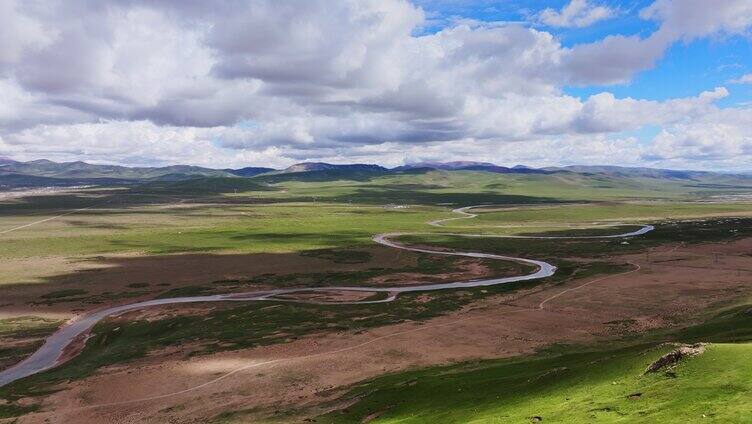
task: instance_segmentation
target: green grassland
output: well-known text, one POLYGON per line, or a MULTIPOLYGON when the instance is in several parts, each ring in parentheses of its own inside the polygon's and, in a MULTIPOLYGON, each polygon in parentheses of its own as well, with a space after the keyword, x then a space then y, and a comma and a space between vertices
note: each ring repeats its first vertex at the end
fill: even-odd
MULTIPOLYGON (((710 218, 703 220, 657 221, 655 230, 638 237, 630 238, 626 245, 621 238, 605 239, 531 240, 525 239, 482 237, 460 237, 452 235, 430 234, 406 235, 398 238, 402 243, 451 248, 459 250, 468 250, 548 260, 555 264, 563 258, 572 257, 586 258, 593 257, 605 257, 616 254, 625 254, 646 251, 650 248, 661 245, 676 243, 692 244, 723 241, 731 241, 752 236, 752 218, 710 218)), ((593 230, 568 230, 540 233, 545 236, 578 236, 591 235, 593 230)), ((623 229, 631 227, 617 227, 616 230, 623 229)))
POLYGON ((0 319, 0 370, 15 363, 41 346, 43 342, 43 338, 54 332, 61 323, 59 320, 50 319, 33 316, 23 316, 19 317, 0 319))
POLYGON ((197 179, 170 183, 152 183, 132 188, 88 190, 73 194, 28 197, 0 202, 0 231, 51 217, 73 209, 94 206, 93 208, 4 234, 0 246, 0 258, 98 254, 124 252, 159 254, 187 252, 286 252, 368 245, 372 235, 381 232, 435 232, 441 230, 425 224, 430 220, 453 216, 450 211, 456 207, 478 204, 507 205, 508 210, 483 213, 477 219, 450 221, 445 225, 453 230, 468 231, 479 228, 500 233, 521 233, 521 228, 489 228, 495 226, 538 225, 537 232, 552 229, 561 223, 572 224, 611 220, 633 221, 726 214, 751 214, 752 205, 738 202, 712 203, 689 202, 700 197, 722 192, 690 186, 685 182, 628 180, 603 182, 611 177, 576 174, 538 175, 499 174, 463 171, 415 173, 370 177, 362 180, 335 180, 311 181, 220 178, 197 179), (389 204, 410 205, 406 210, 384 207, 389 204))
MULTIPOLYGON (((356 248, 372 245, 372 235, 387 232, 430 233, 403 237, 403 242, 549 259, 559 267, 556 277, 502 287, 445 292, 419 303, 414 295, 403 296, 394 303, 343 307, 270 303, 224 305, 205 315, 175 316, 154 321, 101 322, 81 355, 61 367, 0 388, 0 397, 9 402, 0 406, 0 416, 19 415, 31 409, 15 401, 47 393, 57 384, 89 375, 102 366, 130 361, 167 346, 188 343, 197 346, 192 355, 285 342, 304 335, 327 331, 358 331, 376 326, 432 318, 491 295, 541 284, 557 284, 570 279, 624 271, 624 265, 603 262, 579 263, 561 258, 595 258, 614 253, 636 252, 665 243, 729 240, 752 235, 750 218, 716 218, 705 221, 681 221, 685 218, 720 214, 746 216, 752 213, 751 204, 727 201, 717 203, 697 202, 712 195, 750 191, 752 187, 639 178, 626 179, 584 174, 528 175, 461 171, 348 176, 312 173, 306 177, 209 178, 174 182, 155 182, 135 187, 88 190, 70 194, 27 197, 0 201, 0 231, 53 217, 74 209, 94 207, 0 235, 0 259, 87 256, 120 253, 159 255, 192 252, 235 253, 301 253, 321 257, 337 264, 360 264, 358 271, 266 276, 262 279, 279 287, 355 284, 392 271, 373 269, 356 248), (592 221, 656 222, 659 229, 624 246, 620 240, 539 241, 430 235, 439 232, 509 234, 567 231, 559 235, 601 234, 608 229, 586 229, 592 221), (475 219, 450 221, 445 228, 427 225, 428 221, 454 217, 453 208, 479 204, 504 206, 475 219), (573 222, 578 228, 560 228, 573 222)), ((372 393, 347 411, 321 418, 325 421, 352 422, 384 409, 381 420, 406 421, 504 422, 538 416, 574 422, 604 417, 639 417, 647 394, 636 401, 621 398, 634 390, 675 390, 657 376, 637 377, 636 372, 662 351, 653 340, 642 340, 619 348, 552 351, 537 357, 417 371, 373 380, 352 393, 372 393), (400 402, 400 391, 415 402, 400 402)), ((259 281, 240 279, 179 288, 133 287, 132 295, 177 296, 253 288, 259 281)), ((727 345, 728 339, 702 339, 720 343, 709 347, 706 355, 681 365, 689 367, 705 358, 749 358, 745 345, 727 345)), ((70 288, 52 287, 40 302, 47 304, 84 299, 93 295, 70 288)), ((452 258, 422 259, 411 272, 445 272, 456 266, 452 258)), ((498 274, 525 272, 520 266, 488 265, 498 274)), ((747 386, 737 378, 719 374, 739 385, 742 394, 747 386)), ((739 364, 740 375, 749 375, 749 365, 739 364)), ((705 392, 686 390, 691 396, 711 396, 705 392)), ((651 413, 662 409, 656 402, 646 410, 651 413)))
MULTIPOLYGON (((359 331, 366 328, 402 322, 406 320, 419 321, 452 311, 471 302, 506 291, 532 287, 539 284, 558 284, 571 279, 626 271, 628 266, 606 262, 568 262, 559 256, 589 258, 601 256, 606 250, 602 240, 578 240, 572 246, 560 241, 499 239, 475 239, 459 237, 421 235, 405 237, 411 243, 427 244, 437 242, 432 238, 440 237, 439 244, 456 248, 471 244, 474 250, 501 250, 508 254, 525 254, 532 257, 551 258, 560 270, 551 278, 506 286, 460 290, 439 293, 428 301, 417 301, 416 295, 406 295, 391 303, 370 305, 326 306, 272 303, 274 310, 270 313, 268 304, 229 305, 204 315, 177 316, 156 321, 102 322, 95 327, 94 335, 80 356, 61 367, 20 381, 0 389, 0 396, 12 400, 47 393, 56 383, 89 375, 101 366, 130 361, 167 346, 188 343, 197 346, 191 354, 205 354, 223 350, 232 350, 288 341, 300 336, 326 331, 359 331), (506 243, 502 247, 485 243, 506 243)), ((655 231, 653 236, 630 248, 641 249, 650 246, 679 241, 690 243, 712 240, 727 240, 749 235, 728 232, 728 228, 744 226, 752 232, 752 226, 746 224, 749 219, 724 219, 712 221, 675 222, 674 227, 655 231)), ((340 284, 344 282, 351 284, 382 271, 373 271, 324 275, 291 275, 283 278, 263 277, 279 287, 340 284)), ((254 280, 244 281, 219 281, 216 286, 195 286, 164 292, 165 296, 206 294, 254 284, 254 280)), ((431 258, 427 256, 415 271, 437 272, 450 270, 452 258, 431 258)), ((322 252, 333 260, 354 260, 351 255, 339 255, 330 250, 322 252)), ((609 241, 615 249, 624 247, 618 241, 609 241)), ((47 301, 60 298, 59 292, 54 292, 47 301)))
MULTIPOLYGON (((587 264, 562 263, 560 270, 556 275, 542 281, 523 282, 514 285, 446 291, 426 299, 417 299, 421 294, 406 294, 391 303, 355 305, 330 305, 294 304, 270 301, 265 302, 214 304, 206 314, 173 316, 157 320, 106 320, 96 325, 92 337, 81 354, 61 367, 20 380, 0 389, 0 399, 11 401, 45 394, 55 390, 55 384, 85 377, 103 366, 128 362, 142 357, 149 353, 166 347, 189 343, 195 346, 189 355, 199 355, 286 342, 302 336, 328 331, 342 331, 357 332, 370 328, 409 321, 421 321, 457 310, 463 306, 486 297, 511 291, 533 287, 539 284, 562 284, 575 278, 585 278, 596 275, 624 272, 626 267, 603 262, 592 262, 587 264)), ((165 292, 169 296, 187 296, 211 293, 218 288, 206 285, 165 292)), ((445 258, 440 258, 423 265, 420 269, 446 267, 445 258)), ((246 282, 218 282, 224 286, 246 282)), ((349 278, 357 278, 359 274, 351 274, 349 278)))
POLYGON ((229 206, 205 205, 189 208, 158 210, 154 206, 122 210, 105 210, 78 214, 6 234, 0 247, 0 257, 28 257, 50 255, 85 255, 120 252, 144 252, 150 254, 160 254, 186 252, 214 252, 275 253, 372 244, 370 240, 374 234, 385 231, 411 231, 424 226, 426 221, 449 213, 438 208, 417 207, 406 210, 392 210, 379 207, 324 204, 279 204, 266 206, 229 206))
MULTIPOLYGON (((351 180, 344 176, 328 178, 310 178, 304 181, 291 175, 284 179, 261 176, 254 178, 276 187, 285 187, 288 197, 315 197, 331 201, 347 201, 382 204, 387 201, 415 203, 432 203, 451 202, 471 204, 491 203, 502 204, 514 199, 520 200, 527 199, 535 202, 624 199, 693 199, 710 194, 734 193, 739 191, 752 189, 748 181, 737 183, 727 181, 719 184, 704 183, 692 181, 650 178, 622 178, 604 175, 569 173, 543 174, 499 174, 487 172, 461 171, 448 172, 432 171, 428 172, 407 172, 394 175, 376 176, 351 180)), ((276 196, 270 191, 265 195, 276 196)))
POLYGON ((318 418, 316 422, 331 423, 359 422, 367 416, 378 415, 377 423, 419 423, 430 422, 463 423, 524 423, 534 421, 565 423, 607 422, 674 423, 713 421, 718 422, 752 422, 752 406, 749 402, 752 390, 752 304, 724 309, 705 318, 703 323, 679 330, 653 332, 630 340, 583 347, 576 346, 552 348, 533 357, 476 362, 391 374, 357 385, 345 398, 358 399, 354 404, 318 418), (644 373, 648 365, 674 347, 663 342, 701 342, 709 342, 703 354, 685 359, 674 366, 655 373, 644 373))
POLYGON ((670 201, 672 202, 639 202, 598 203, 567 205, 552 207, 520 207, 512 209, 482 213, 476 219, 467 221, 451 221, 445 225, 450 228, 456 226, 470 226, 483 227, 497 223, 536 223, 541 226, 550 223, 564 223, 571 224, 628 220, 629 221, 653 221, 686 217, 705 216, 712 216, 718 214, 752 214, 752 204, 746 203, 707 203, 670 201))

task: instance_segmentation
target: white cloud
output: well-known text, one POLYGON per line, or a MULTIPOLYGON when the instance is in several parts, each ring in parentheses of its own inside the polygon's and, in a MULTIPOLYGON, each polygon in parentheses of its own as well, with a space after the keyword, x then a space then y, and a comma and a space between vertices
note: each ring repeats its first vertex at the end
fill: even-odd
POLYGON ((564 66, 567 72, 567 80, 578 85, 600 84, 602 85, 626 83, 637 73, 654 67, 655 63, 662 57, 665 51, 670 44, 659 37, 653 36, 643 39, 638 36, 629 36, 615 35, 596 42, 577 45, 567 51, 564 57, 564 66))
POLYGON ((663 55, 668 47, 680 40, 687 42, 697 38, 715 35, 736 35, 746 33, 752 24, 752 3, 748 0, 717 0, 710 3, 705 0, 658 0, 641 11, 640 15, 643 19, 658 21, 659 29, 646 37, 616 35, 608 36, 602 40, 586 44, 577 45, 567 51, 565 62, 569 72, 569 81, 583 85, 595 83, 606 84, 623 83, 629 81, 635 73, 652 68, 663 55))
POLYGON ((538 21, 546 25, 554 27, 587 27, 599 21, 614 17, 615 11, 608 7, 591 3, 589 0, 572 0, 560 10, 549 8, 545 9, 539 13, 537 17, 538 21))
POLYGON ((6 40, 0 46, 0 74, 8 67, 18 62, 24 52, 36 51, 50 44, 56 36, 56 31, 25 15, 20 9, 20 2, 13 0, 5 0, 0 3, 0 40, 6 40))
MULTIPOLYGON (((608 91, 583 99, 563 94, 564 86, 622 83, 655 64, 673 42, 701 37, 744 33, 752 22, 752 11, 747 0, 721 0, 709 7, 706 2, 658 0, 640 15, 657 23, 658 30, 646 36, 613 36, 565 49, 552 33, 522 25, 459 20, 434 34, 418 32, 427 23, 423 10, 404 0, 292 0, 281 3, 270 0, 204 2, 168 0, 149 2, 141 0, 88 2, 0 2, 0 37, 15 41, 0 45, 0 154, 22 157, 50 157, 134 163, 171 161, 220 166, 243 161, 283 164, 308 158, 394 163, 422 154, 470 156, 513 150, 535 160, 553 160, 568 152, 579 157, 609 157, 615 148, 633 146, 618 134, 654 124, 677 136, 687 123, 704 115, 719 116, 714 101, 728 94, 722 87, 690 98, 656 101, 616 97, 608 91), (520 144, 548 146, 549 157, 520 144), (592 156, 587 156, 575 143, 592 148, 592 156)), ((542 11, 550 25, 583 26, 611 15, 595 3, 574 0, 560 11, 542 11)))
POLYGON ((668 40, 683 39, 687 41, 697 38, 720 33, 731 34, 742 34, 748 31, 752 17, 752 2, 745 0, 714 0, 710 3, 706 0, 657 0, 639 13, 643 19, 653 19, 661 22, 661 27, 654 36, 668 40))
POLYGON ((649 152, 653 158, 665 160, 704 161, 730 160, 741 163, 752 164, 752 109, 726 109, 716 111, 664 129, 655 139, 649 152))
POLYGON ((166 126, 159 126, 148 121, 104 121, 96 123, 87 123, 67 125, 40 125, 0 138, 0 153, 24 160, 43 158, 64 161, 86 159, 95 163, 123 163, 139 165, 190 164, 219 167, 242 167, 250 164, 281 167, 289 165, 293 161, 284 158, 279 149, 273 146, 256 145, 249 149, 240 151, 223 148, 217 140, 245 137, 251 134, 239 128, 221 127, 205 128, 166 126), (55 140, 54 147, 50 147, 50 140, 55 140))
POLYGON ((752 73, 747 74, 743 75, 736 79, 730 80, 729 83, 736 84, 752 84, 752 73))
POLYGON ((611 93, 602 93, 592 96, 583 104, 582 112, 577 119, 577 125, 582 132, 599 132, 603 133, 635 130, 645 125, 665 125, 677 122, 692 120, 698 117, 717 110, 713 102, 728 96, 728 91, 721 86, 711 91, 704 92, 695 98, 674 99, 662 102, 630 99, 616 99, 611 93))

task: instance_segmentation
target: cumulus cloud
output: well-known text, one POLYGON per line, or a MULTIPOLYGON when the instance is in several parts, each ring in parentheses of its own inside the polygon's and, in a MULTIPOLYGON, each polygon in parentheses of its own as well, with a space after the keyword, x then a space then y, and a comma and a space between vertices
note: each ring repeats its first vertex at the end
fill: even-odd
POLYGON ((752 73, 747 74, 743 75, 736 79, 730 80, 729 83, 736 84, 752 84, 752 73))
POLYGON ((665 161, 676 160, 684 161, 729 162, 733 164, 740 159, 748 164, 752 157, 752 109, 728 109, 718 111, 691 121, 684 122, 662 130, 654 139, 650 149, 646 152, 648 159, 665 161))
POLYGON ((645 125, 665 125, 677 122, 691 120, 716 110, 715 101, 728 96, 728 91, 721 86, 711 91, 707 91, 694 98, 674 99, 663 102, 631 99, 633 98, 619 99, 615 98, 611 93, 601 93, 590 97, 582 106, 582 112, 577 118, 576 125, 582 132, 614 132, 635 130, 645 125))
POLYGON ((752 3, 746 0, 719 0, 712 2, 712 6, 705 0, 657 0, 652 4, 639 12, 642 19, 657 21, 659 28, 647 37, 616 35, 608 36, 602 40, 586 44, 577 45, 567 51, 565 62, 569 72, 569 80, 582 85, 623 83, 629 81, 635 73, 652 68, 663 55, 668 47, 680 40, 688 42, 698 38, 713 35, 736 35, 746 33, 752 24, 752 3))
POLYGON ((746 0, 715 0, 711 3, 704 0, 657 0, 641 11, 640 16, 644 19, 651 19, 661 22, 661 26, 653 36, 667 40, 683 39, 687 41, 697 38, 719 33, 732 34, 742 34, 748 31, 752 17, 752 3, 746 0))
MULTIPOLYGON (((564 86, 623 83, 641 71, 653 67, 671 44, 706 36, 744 34, 752 22, 752 8, 747 0, 720 0, 711 7, 699 0, 674 1, 657 0, 639 15, 657 24, 652 35, 614 36, 565 48, 552 33, 523 25, 459 20, 432 34, 419 32, 426 23, 426 12, 405 0, 293 0, 280 3, 269 0, 205 2, 168 0, 0 2, 0 38, 14 41, 0 45, 0 154, 24 157, 82 158, 142 164, 146 160, 214 164, 248 162, 285 164, 309 158, 397 163, 422 152, 461 156, 507 154, 511 148, 535 157, 534 149, 521 148, 522 143, 569 146, 571 152, 580 151, 573 144, 583 143, 605 158, 614 148, 631 146, 632 140, 617 135, 649 125, 665 126, 667 133, 679 136, 685 125, 703 115, 718 116, 715 101, 729 94, 722 88, 681 99, 654 101, 616 97, 607 91, 584 99, 564 94, 564 86)), ((560 10, 544 10, 538 17, 549 26, 584 26, 613 15, 613 10, 590 1, 574 0, 560 10)))
POLYGON ((615 15, 615 11, 608 7, 591 3, 589 0, 572 0, 560 10, 549 8, 543 10, 537 16, 538 21, 546 25, 554 27, 587 27, 599 21, 607 19, 615 15))
POLYGON ((257 145, 251 149, 240 151, 223 148, 218 140, 247 137, 252 135, 251 131, 233 127, 223 127, 201 128, 157 125, 151 122, 143 121, 107 121, 66 125, 40 125, 0 137, 0 152, 22 160, 34 159, 42 157, 62 161, 79 160, 83 158, 95 163, 122 163, 134 165, 160 165, 182 163, 219 167, 241 167, 250 164, 265 164, 269 166, 288 166, 291 161, 282 157, 278 147, 257 145), (54 146, 50 147, 50 140, 54 140, 54 146))
POLYGON ((0 2, 0 39, 14 41, 0 43, 0 71, 4 71, 8 67, 18 62, 24 52, 32 51, 36 51, 50 44, 55 35, 55 31, 51 28, 45 27, 39 22, 28 17, 19 10, 19 2, 12 0, 0 2))

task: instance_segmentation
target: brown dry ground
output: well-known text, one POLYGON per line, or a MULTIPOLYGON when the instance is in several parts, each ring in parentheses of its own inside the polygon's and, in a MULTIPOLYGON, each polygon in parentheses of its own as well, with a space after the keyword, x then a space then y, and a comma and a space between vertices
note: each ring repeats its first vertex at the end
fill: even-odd
MULTIPOLYGON (((381 246, 358 249, 368 254, 370 259, 361 263, 336 263, 328 259, 293 253, 263 254, 184 254, 153 256, 126 254, 66 258, 58 257, 9 259, 0 269, 7 274, 18 273, 17 278, 22 281, 26 276, 37 281, 30 283, 0 283, 0 319, 31 316, 66 321, 78 314, 113 306, 151 299, 162 292, 189 286, 214 287, 223 293, 257 291, 275 287, 264 283, 265 276, 279 277, 334 272, 339 273, 356 272, 368 269, 380 269, 384 273, 363 281, 354 279, 351 284, 386 285, 413 284, 417 281, 436 282, 480 278, 501 275, 484 264, 482 260, 458 260, 452 272, 431 275, 399 271, 417 266, 418 255, 381 246), (60 298, 44 298, 58 290, 85 290, 85 293, 60 298), (254 283, 232 281, 253 279, 254 283)), ((293 299, 317 302, 351 302, 371 297, 374 293, 343 292, 332 293, 319 292, 293 295, 293 299)), ((6 348, 29 349, 42 343, 40 337, 15 335, 11 338, 0 338, 0 344, 6 348)), ((20 360, 21 356, 4 358, 2 366, 8 366, 20 360)), ((138 311, 127 316, 133 320, 142 314, 149 315, 152 311, 138 311)), ((84 345, 78 344, 70 350, 74 356, 84 345)), ((182 307, 174 312, 184 314, 192 311, 182 307)))
POLYGON ((0 319, 31 315, 52 319, 67 320, 82 312, 149 299, 163 291, 189 286, 210 286, 215 282, 255 279, 259 281, 251 284, 221 284, 222 292, 266 290, 274 286, 262 283, 266 275, 281 276, 299 274, 335 272, 339 273, 356 272, 368 269, 382 269, 385 273, 363 281, 352 281, 353 285, 359 284, 395 286, 413 284, 417 281, 441 282, 480 278, 501 275, 484 264, 482 260, 466 259, 458 260, 452 272, 431 275, 418 273, 400 272, 400 270, 417 266, 418 255, 381 246, 374 246, 358 249, 369 254, 371 259, 362 263, 335 263, 328 259, 293 253, 260 254, 182 254, 151 256, 124 254, 68 258, 57 257, 13 259, 3 263, 3 272, 33 275, 37 282, 29 283, 3 284, 0 288, 0 319), (85 290, 84 294, 55 299, 45 299, 45 296, 58 290, 85 290))
MULTIPOLYGON (((421 323, 408 323, 383 327, 356 334, 342 333, 309 336, 290 343, 186 359, 178 348, 156 353, 133 363, 109 367, 48 397, 42 411, 22 418, 20 423, 130 423, 143 422, 166 423, 202 423, 222 412, 243 410, 245 422, 281 421, 294 423, 320 411, 320 405, 341 395, 348 385, 383 373, 436 364, 528 354, 553 343, 590 342, 614 335, 688 323, 700 312, 714 306, 749 297, 752 292, 752 238, 732 243, 692 246, 668 246, 651 251, 648 263, 646 254, 617 257, 613 261, 629 261, 642 266, 637 272, 612 276, 589 285, 592 280, 572 281, 565 287, 543 287, 485 299, 458 312, 421 323), (283 416, 277 411, 300 411, 295 416, 283 416), (546 299, 550 299, 541 310, 538 306, 546 299), (221 380, 206 384, 225 375, 221 380)), ((441 296, 439 292, 423 296, 441 296)))
POLYGON ((304 292, 293 293, 289 294, 276 296, 274 298, 296 301, 318 303, 345 302, 356 302, 365 300, 377 293, 373 292, 365 292, 329 290, 330 291, 304 292))
MULTIPOLYGON (((362 270, 366 268, 401 269, 415 266, 417 255, 379 246, 360 249, 369 253, 372 257, 367 263, 359 264, 334 263, 326 259, 296 254, 185 254, 154 256, 143 256, 135 254, 126 254, 73 258, 52 257, 44 258, 26 258, 3 261, 3 272, 30 275, 43 282, 6 284, 1 287, 0 319, 28 315, 33 315, 67 320, 78 312, 151 298, 159 291, 194 285, 205 285, 215 281, 255 278, 266 274, 284 275, 317 272, 345 272, 362 270), (57 300, 47 304, 42 296, 60 289, 79 289, 86 290, 85 298, 113 293, 113 299, 107 299, 98 304, 92 304, 87 300, 72 302, 57 300), (127 286, 134 284, 149 284, 136 288, 127 286), (127 296, 132 292, 142 293, 137 296, 127 296)), ((468 264, 456 273, 455 278, 464 278, 472 269, 473 278, 487 275, 490 271, 484 267, 468 264)), ((239 289, 249 291, 267 288, 261 285, 248 285, 239 289)), ((414 275, 391 274, 397 282, 414 275)))

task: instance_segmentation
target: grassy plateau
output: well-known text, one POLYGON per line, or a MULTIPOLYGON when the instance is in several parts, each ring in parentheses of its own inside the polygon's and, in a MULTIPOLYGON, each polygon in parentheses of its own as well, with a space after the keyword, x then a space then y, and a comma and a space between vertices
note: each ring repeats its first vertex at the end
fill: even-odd
MULTIPOLYGON (((178 309, 156 319, 145 319, 136 314, 100 321, 80 355, 61 366, 0 388, 0 418, 21 416, 44 407, 45 397, 110 365, 131 363, 170 346, 191 345, 186 357, 290 342, 304 336, 337 332, 356 333, 379 326, 425 321, 502 294, 624 272, 630 267, 612 257, 645 252, 662 246, 736 242, 752 236, 752 204, 731 198, 752 188, 741 183, 616 177, 596 174, 500 174, 466 171, 344 175, 308 173, 296 176, 281 174, 243 178, 221 177, 92 188, 0 199, 0 363, 4 368, 31 353, 63 320, 88 309, 145 299, 249 291, 268 288, 372 284, 376 281, 431 282, 459 279, 474 266, 484 277, 518 275, 531 271, 521 264, 403 252, 373 246, 374 234, 399 231, 401 243, 547 260, 560 268, 554 277, 506 286, 448 291, 424 300, 419 294, 404 295, 389 304, 321 305, 274 302, 218 305, 201 313, 180 314, 178 309), (657 230, 626 242, 621 239, 535 240, 461 235, 508 235, 589 236, 631 231, 650 222, 657 230), (226 273, 201 268, 200 262, 231 257, 260 268, 272 257, 298 265, 255 274, 248 267, 226 273), (125 272, 151 260, 188 257, 200 264, 186 273, 154 265, 153 272, 177 277, 151 277, 146 270, 136 279, 125 272), (451 220, 438 227, 428 222, 459 216, 451 210, 477 204, 477 218, 451 220), (128 276, 120 282, 97 278, 116 271, 128 276)), ((551 346, 531 356, 487 360, 406 371, 377 377, 354 385, 315 422, 347 423, 354 422, 416 423, 433 422, 693 422, 706 419, 727 422, 752 422, 752 309, 743 298, 736 304, 697 313, 692 324, 584 345, 551 346), (643 373, 649 364, 676 347, 665 342, 706 343, 704 352, 657 373, 643 373)), ((244 422, 243 415, 228 410, 216 422, 244 422)))

